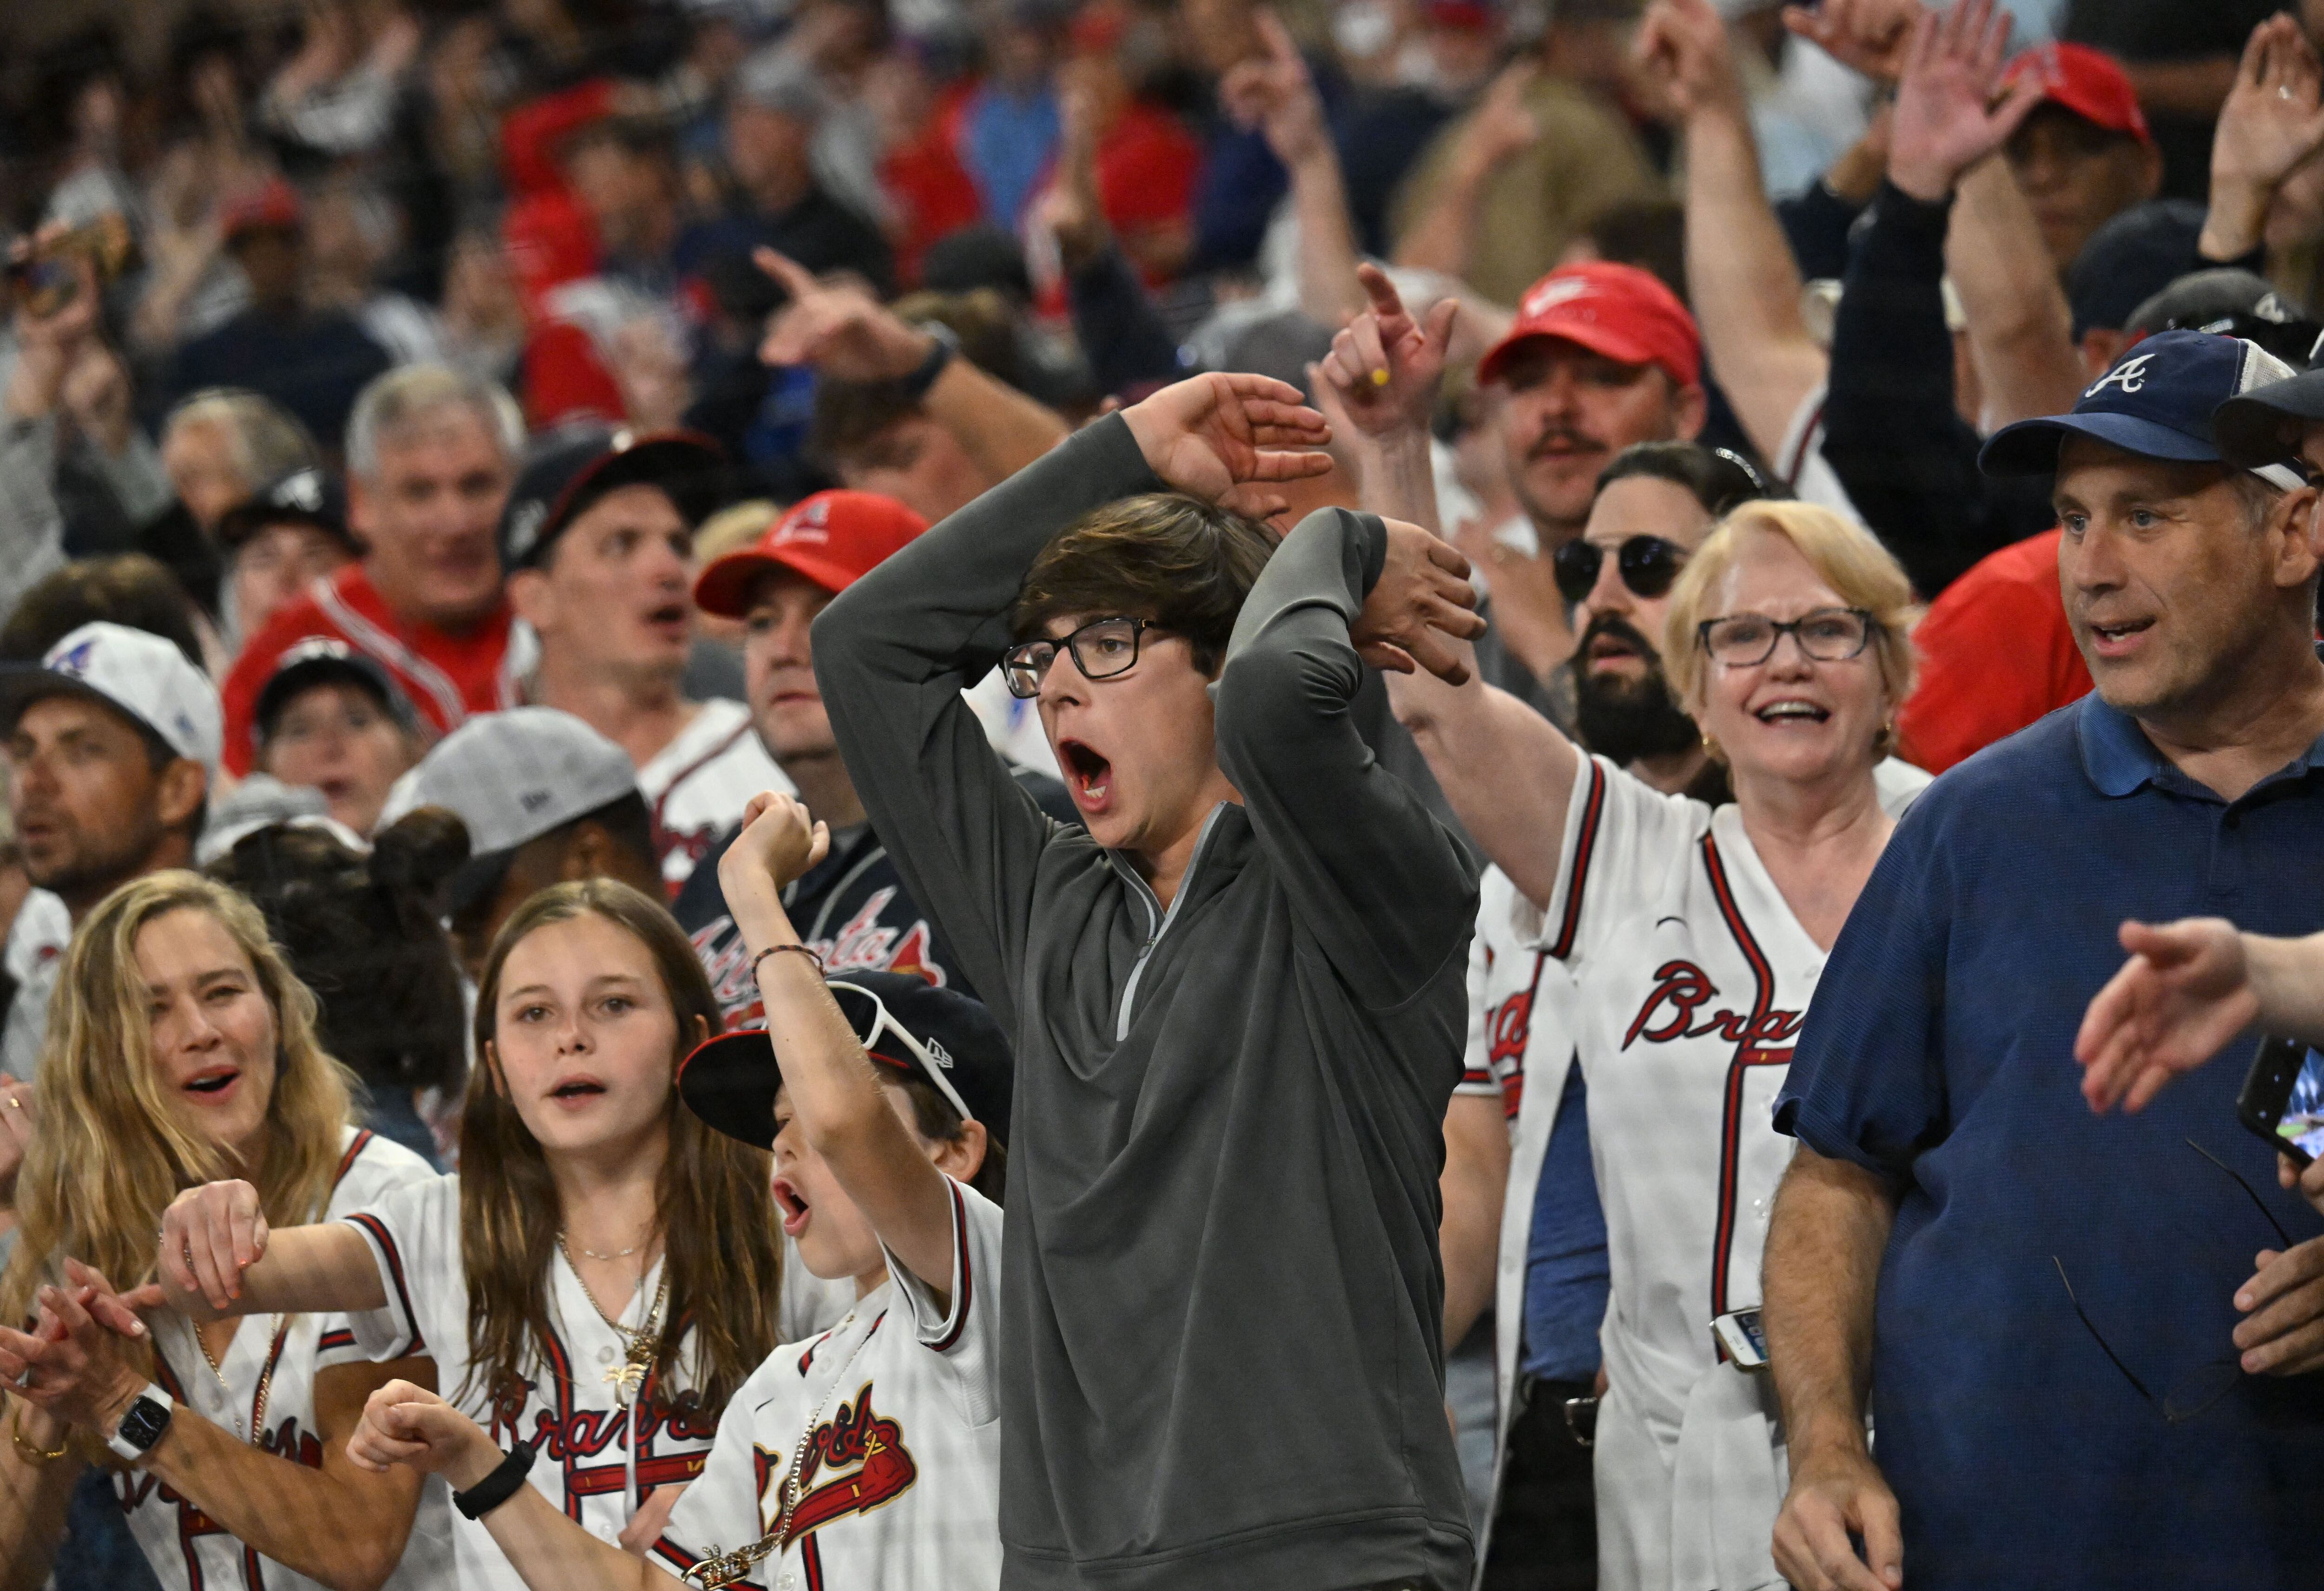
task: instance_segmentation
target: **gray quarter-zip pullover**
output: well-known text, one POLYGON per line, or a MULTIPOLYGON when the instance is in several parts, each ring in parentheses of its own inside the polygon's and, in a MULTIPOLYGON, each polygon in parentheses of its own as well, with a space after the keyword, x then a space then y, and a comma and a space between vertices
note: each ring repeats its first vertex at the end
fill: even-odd
POLYGON ((1215 808, 1167 912, 1128 860, 1041 814, 997 759, 959 691, 998 664, 1024 572, 1057 530, 1105 501, 1162 489, 1120 418, 1102 420, 933 529, 836 598, 815 625, 816 670, 850 772, 913 897, 931 912, 1017 1048, 1003 1289, 1001 1532, 1009 1591, 1336 1591, 1386 1583, 1465 1587, 1472 1550, 1442 1393, 1439 1200, 1443 1117, 1462 1066, 1466 951, 1477 892, 1455 838, 1366 750, 1348 710, 1364 672, 1347 634, 1387 550, 1379 520, 1333 509, 1312 515, 1284 541, 1245 603, 1215 694, 1217 758, 1244 802, 1215 808))

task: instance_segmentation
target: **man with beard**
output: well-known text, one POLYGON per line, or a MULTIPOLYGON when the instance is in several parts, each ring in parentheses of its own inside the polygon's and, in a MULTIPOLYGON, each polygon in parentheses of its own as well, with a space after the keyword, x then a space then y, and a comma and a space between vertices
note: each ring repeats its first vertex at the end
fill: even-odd
POLYGON ((1595 261, 1554 270, 1526 292, 1508 334, 1479 363, 1478 381, 1500 390, 1499 421, 1510 482, 1526 523, 1501 528, 1486 574, 1492 590, 1491 630, 1478 650, 1483 677, 1540 707, 1550 700, 1544 689, 1575 650, 1574 632, 1551 574, 1556 549, 1581 538, 1591 519, 1600 477, 1622 450, 1640 442, 1692 439, 1706 417, 1699 331, 1692 315, 1671 290, 1647 271, 1628 265, 1595 261), (1530 557, 1517 545, 1529 537, 1536 551, 1530 557))

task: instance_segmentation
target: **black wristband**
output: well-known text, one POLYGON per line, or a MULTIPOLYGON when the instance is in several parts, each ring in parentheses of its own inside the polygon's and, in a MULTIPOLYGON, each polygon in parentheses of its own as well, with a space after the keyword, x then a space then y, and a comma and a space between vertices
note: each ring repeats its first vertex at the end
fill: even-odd
POLYGON ((917 368, 903 379, 901 384, 907 396, 916 403, 925 398, 958 351, 958 338, 949 326, 938 322, 928 322, 918 327, 932 338, 930 350, 917 368))
POLYGON ((462 1514, 473 1521, 480 1521, 484 1515, 505 1503, 523 1485, 535 1458, 535 1448, 520 1443, 514 1447, 498 1467, 473 1487, 452 1493, 452 1501, 462 1514))

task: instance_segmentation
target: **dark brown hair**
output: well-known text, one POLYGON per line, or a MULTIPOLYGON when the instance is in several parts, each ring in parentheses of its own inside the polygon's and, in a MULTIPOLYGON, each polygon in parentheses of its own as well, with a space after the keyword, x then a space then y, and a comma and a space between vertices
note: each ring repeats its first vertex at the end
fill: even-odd
MULTIPOLYGON (((702 1369, 699 1399, 712 1418, 777 1345, 781 1267, 769 1154, 715 1132, 681 1106, 674 1085, 669 1097, 670 1144, 656 1194, 669 1290, 664 1320, 693 1329, 702 1369)), ((512 1381, 524 1381, 549 1335, 549 1281, 560 1203, 541 1149, 501 1085, 496 1059, 486 1059, 493 1076, 470 1082, 461 1124, 461 1237, 466 1283, 471 1369, 460 1402, 480 1388, 497 1394, 512 1381)), ((593 914, 628 932, 650 951, 677 1019, 678 1055, 722 1025, 719 1005, 687 936, 663 906, 629 886, 604 878, 557 884, 531 897, 512 915, 491 946, 479 984, 474 1031, 479 1057, 492 1056, 500 979, 512 949, 535 929, 593 914)), ((666 1330, 648 1388, 665 1382, 675 1368, 684 1329, 666 1330)))
MULTIPOLYGON (((962 1136, 966 1124, 961 1116, 933 1085, 918 1077, 897 1077, 888 1072, 883 1078, 901 1089, 912 1107, 913 1126, 923 1139, 936 1143, 953 1143, 962 1136)), ((983 1157, 978 1172, 967 1184, 997 1206, 1003 1206, 1008 1154, 999 1136, 988 1132, 983 1157)))
POLYGON ((32 662, 42 657, 51 646, 88 622, 103 620, 154 634, 172 643, 198 669, 205 664, 195 624, 196 606, 179 580, 161 562, 141 552, 74 560, 26 589, 0 630, 0 659, 32 662))
POLYGON ((1039 554, 1026 575, 1011 621, 1018 639, 1030 639, 1056 617, 1121 615, 1146 619, 1191 641, 1196 667, 1211 674, 1222 660, 1238 613, 1278 540, 1272 529, 1227 510, 1179 493, 1154 493, 1122 499, 1093 510, 1063 529, 1039 554))

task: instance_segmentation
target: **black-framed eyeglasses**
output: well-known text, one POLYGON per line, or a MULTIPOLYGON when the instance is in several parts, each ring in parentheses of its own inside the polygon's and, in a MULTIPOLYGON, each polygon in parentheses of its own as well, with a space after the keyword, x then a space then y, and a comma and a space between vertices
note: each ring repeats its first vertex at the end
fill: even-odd
MULTIPOLYGON (((2200 1363, 2177 1374, 2159 1398, 2130 1367, 2100 1331, 2076 1294, 2061 1260, 2055 1254, 2051 1257, 2067 1296, 2079 1319, 2107 1358, 2142 1398, 2156 1408, 2169 1424, 2185 1423, 2206 1412, 2235 1390, 2245 1375, 2238 1354, 2200 1363)), ((2287 1251, 2293 1241, 2257 1191, 2232 1167, 2190 1137, 2185 1144, 2234 1180, 2274 1229, 2287 1251)))
POLYGON ((1698 642, 1715 662, 1729 668, 1755 667, 1768 661, 1784 635, 1791 635, 1803 656, 1819 662, 1843 662, 1863 653, 1879 625, 1870 611, 1851 606, 1817 609, 1790 621, 1779 621, 1763 614, 1739 613, 1703 621, 1698 627, 1698 642))
POLYGON ((1148 620, 1111 614, 1093 620, 1061 638, 1021 642, 1003 655, 1003 677, 1011 694, 1022 700, 1036 696, 1061 649, 1070 648, 1077 667, 1090 680, 1102 679, 1126 672, 1138 662, 1143 631, 1165 628, 1148 620))
MULTIPOLYGON (((1687 549, 1658 535, 1640 534, 1626 538, 1614 551, 1618 574, 1630 593, 1641 598, 1658 598, 1667 593, 1688 556, 1687 549)), ((1607 549, 1578 538, 1557 547, 1551 560, 1558 590, 1568 602, 1580 603, 1598 584, 1607 549)))

